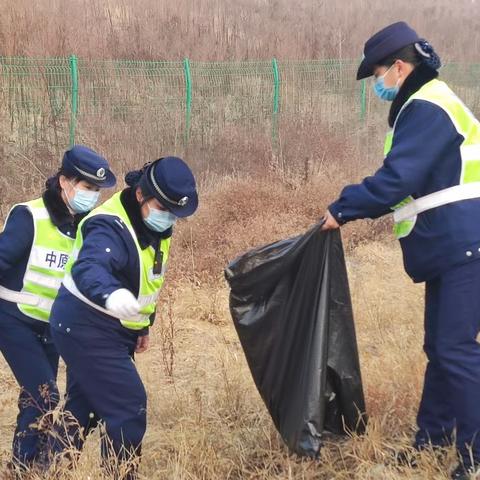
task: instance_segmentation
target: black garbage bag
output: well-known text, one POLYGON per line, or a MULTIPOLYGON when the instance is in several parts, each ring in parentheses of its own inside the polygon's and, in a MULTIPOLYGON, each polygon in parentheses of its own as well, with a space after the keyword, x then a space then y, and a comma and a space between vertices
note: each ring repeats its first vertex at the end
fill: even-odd
POLYGON ((281 241, 255 249, 234 260, 224 271, 230 287, 230 309, 236 329, 255 383, 281 436, 291 451, 303 456, 318 457, 324 432, 343 434, 350 432, 363 433, 366 420, 364 399, 348 281, 341 238, 338 230, 321 232, 318 224, 304 235, 281 241))

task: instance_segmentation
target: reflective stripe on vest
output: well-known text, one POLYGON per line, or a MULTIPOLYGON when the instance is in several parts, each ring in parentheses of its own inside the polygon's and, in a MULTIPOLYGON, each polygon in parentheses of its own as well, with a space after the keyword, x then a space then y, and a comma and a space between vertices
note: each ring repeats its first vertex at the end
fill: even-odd
POLYGON ((438 191, 415 200, 394 211, 394 219, 396 223, 404 222, 412 218, 425 211, 459 201, 480 198, 480 182, 473 183, 467 183, 451 187, 438 191))
POLYGON ((23 280, 22 293, 35 300, 27 304, 17 303, 19 310, 28 317, 48 322, 53 302, 57 295, 64 273, 67 262, 74 243, 73 239, 65 235, 52 223, 42 198, 20 204, 28 208, 32 215, 34 227, 34 236, 23 280))
MULTIPOLYGON (((75 283, 72 276, 66 273, 63 284, 68 291, 88 305, 101 312, 110 316, 112 316, 112 312, 98 305, 91 301, 80 292, 75 283)), ((137 324, 145 322, 149 318, 144 315, 137 315, 129 320, 134 323, 137 324)))
MULTIPOLYGON (((474 184, 480 183, 480 123, 472 113, 444 82, 435 79, 427 83, 409 98, 402 108, 397 116, 397 121, 404 108, 415 99, 424 100, 435 104, 447 113, 458 133, 464 137, 460 150, 462 165, 459 185, 474 184)), ((424 211, 458 201, 475 198, 480 198, 480 191, 475 187, 456 188, 456 189, 449 188, 429 195, 428 198, 415 199, 410 197, 393 207, 395 224, 394 232, 398 239, 408 236, 414 229, 418 215, 424 211)), ((395 129, 395 124, 393 130, 387 133, 384 149, 385 157, 389 152, 392 146, 395 129)))
POLYGON ((66 274, 63 282, 66 288, 75 296, 97 310, 108 315, 115 317, 111 312, 89 300, 80 292, 71 275, 71 269, 83 245, 83 238, 82 227, 84 222, 96 215, 108 215, 116 217, 120 226, 127 229, 132 237, 138 253, 140 269, 139 280, 139 293, 137 300, 141 307, 140 312, 137 316, 127 319, 118 318, 123 326, 130 329, 138 330, 150 325, 150 316, 155 312, 156 304, 163 281, 169 254, 170 238, 162 239, 160 245, 162 259, 161 274, 153 274, 156 252, 153 247, 141 248, 132 225, 120 199, 120 193, 117 193, 101 206, 91 212, 88 216, 83 219, 78 228, 77 235, 71 258, 66 267, 66 274))

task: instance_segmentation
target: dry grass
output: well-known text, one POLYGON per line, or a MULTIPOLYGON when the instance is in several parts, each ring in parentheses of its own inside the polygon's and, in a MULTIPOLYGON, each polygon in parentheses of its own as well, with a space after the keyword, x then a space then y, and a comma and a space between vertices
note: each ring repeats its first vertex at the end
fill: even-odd
MULTIPOLYGON (((396 465, 394 452, 409 445, 413 433, 424 368, 422 345, 423 288, 413 285, 402 272, 399 248, 388 232, 389 221, 358 222, 343 229, 351 283, 363 377, 370 420, 366 435, 337 443, 327 440, 319 462, 303 461, 288 455, 254 386, 227 310, 228 292, 221 273, 227 261, 251 247, 302 232, 318 219, 344 183, 358 180, 379 164, 385 113, 380 114, 369 102, 367 121, 352 123, 357 105, 337 94, 311 97, 311 103, 294 112, 282 112, 278 148, 272 148, 270 119, 255 123, 248 116, 236 122, 226 98, 214 104, 209 96, 198 97, 202 104, 192 116, 193 138, 188 148, 183 147, 183 115, 157 116, 139 85, 124 84, 125 94, 139 101, 140 115, 119 117, 105 110, 79 118, 78 139, 106 154, 119 175, 165 153, 184 154, 197 173, 201 189, 201 208, 196 216, 179 224, 172 252, 171 266, 150 350, 136 359, 149 394, 149 423, 140 473, 142 479, 208 480, 241 479, 372 479, 445 479, 454 459, 452 450, 440 461, 428 452, 423 453, 417 471, 396 465), (201 110, 210 106, 214 112, 210 117, 201 110)), ((447 60, 479 61, 480 31, 477 26, 480 3, 474 0, 386 2, 382 0, 327 1, 253 0, 178 0, 174 2, 147 0, 3 0, 0 24, 2 55, 46 56, 76 54, 86 59, 105 58, 193 60, 266 59, 358 58, 365 39, 382 25, 404 18, 424 34, 447 60)), ((0 213, 3 219, 12 203, 39 195, 45 177, 54 172, 68 137, 68 121, 56 124, 46 111, 16 124, 5 111, 0 116, 0 150, 2 173, 0 180, 0 213)), ((8 461, 16 413, 17 385, 6 364, 0 360, 0 455, 3 465, 8 461)), ((107 479, 100 467, 98 434, 89 439, 76 469, 60 471, 60 478, 75 480, 107 479)), ((469 104, 479 95, 468 84, 462 92, 469 104)), ((295 94, 309 101, 309 94, 300 89, 282 92, 282 99, 295 94)), ((60 368, 60 388, 64 389, 64 367, 60 368)), ((49 477, 30 473, 31 480, 49 477)))
MULTIPOLYGON (((144 446, 144 455, 140 471, 142 479, 392 479, 444 479, 453 461, 452 451, 441 462, 427 452, 422 455, 419 470, 396 466, 394 452, 408 445, 412 436, 424 365, 422 350, 422 288, 414 285, 401 273, 400 254, 392 238, 382 229, 371 231, 372 222, 362 222, 344 231, 363 374, 370 422, 366 435, 345 440, 340 443, 327 440, 319 462, 305 461, 289 456, 275 430, 253 383, 228 313, 228 290, 221 278, 221 269, 229 259, 251 246, 301 232, 317 218, 326 199, 333 196, 336 186, 325 171, 312 175, 306 183, 300 178, 288 182, 275 171, 262 178, 239 176, 211 178, 213 187, 204 187, 202 206, 197 216, 179 225, 169 276, 157 322, 152 332, 153 346, 136 360, 149 394, 149 424, 144 446)), ((4 364, 0 376, 4 388, 0 394, 1 415, 0 444, 3 459, 7 460, 16 411, 16 383, 4 364)), ((92 435, 75 470, 62 470, 59 479, 105 479, 99 464, 98 435, 92 435)), ((64 388, 64 372, 62 368, 60 385, 64 388)), ((50 478, 31 474, 33 479, 50 478)))
POLYGON ((18 0, 14 2, 3 0, 0 24, 0 39, 3 55, 57 56, 73 53, 89 58, 179 59, 186 56, 198 60, 260 58, 359 58, 366 38, 383 25, 403 19, 412 24, 449 58, 479 61, 480 35, 477 25, 480 6, 476 0, 459 0, 454 3, 444 0, 390 2, 382 0, 293 0, 239 0, 235 1, 215 0, 178 0, 174 2, 149 0, 18 0))

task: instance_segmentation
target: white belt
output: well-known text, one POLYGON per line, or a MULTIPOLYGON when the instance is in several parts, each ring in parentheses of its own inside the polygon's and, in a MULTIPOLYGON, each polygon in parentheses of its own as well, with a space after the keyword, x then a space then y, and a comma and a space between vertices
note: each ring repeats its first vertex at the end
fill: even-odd
POLYGON ((459 201, 480 198, 480 182, 476 182, 459 185, 441 190, 417 199, 394 211, 393 216, 396 223, 413 218, 417 215, 428 210, 459 201))
POLYGON ((0 286, 0 298, 17 304, 23 304, 33 306, 38 306, 41 299, 37 296, 29 293, 13 291, 2 286, 0 286))
POLYGON ((102 307, 91 301, 80 292, 73 279, 71 275, 67 273, 64 278, 62 283, 67 290, 73 295, 88 305, 97 310, 107 315, 112 317, 117 318, 122 321, 135 322, 141 322, 147 319, 145 315, 138 314, 127 319, 123 319, 117 316, 112 312, 102 307))

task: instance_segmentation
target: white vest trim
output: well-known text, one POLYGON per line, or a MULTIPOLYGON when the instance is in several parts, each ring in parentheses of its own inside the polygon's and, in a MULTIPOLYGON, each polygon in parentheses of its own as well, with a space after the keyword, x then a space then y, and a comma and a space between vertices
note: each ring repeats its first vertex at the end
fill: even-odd
POLYGON ((88 305, 97 310, 111 317, 116 318, 123 321, 134 322, 141 322, 145 320, 145 315, 138 314, 127 319, 125 319, 118 317, 112 312, 107 309, 102 307, 91 301, 80 292, 74 281, 72 276, 67 273, 63 280, 63 284, 66 289, 73 295, 81 300, 88 305))
POLYGON ((52 277, 35 271, 30 270, 25 273, 24 280, 38 285, 57 290, 60 288, 62 282, 61 278, 52 277))
POLYGON ((6 288, 0 285, 0 298, 4 300, 18 304, 24 304, 32 306, 38 306, 40 299, 39 297, 30 293, 14 291, 6 288))
POLYGON ((394 211, 393 215, 395 223, 407 220, 421 213, 441 206, 459 201, 480 198, 480 182, 475 182, 458 185, 432 193, 417 199, 394 211))

